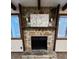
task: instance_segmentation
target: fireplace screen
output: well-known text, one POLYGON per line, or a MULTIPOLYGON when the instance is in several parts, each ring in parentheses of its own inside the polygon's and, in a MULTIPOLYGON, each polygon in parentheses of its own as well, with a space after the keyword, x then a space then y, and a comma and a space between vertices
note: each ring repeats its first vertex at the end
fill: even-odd
POLYGON ((47 50, 47 37, 45 36, 32 36, 31 38, 31 42, 32 50, 36 50, 43 49, 47 50))

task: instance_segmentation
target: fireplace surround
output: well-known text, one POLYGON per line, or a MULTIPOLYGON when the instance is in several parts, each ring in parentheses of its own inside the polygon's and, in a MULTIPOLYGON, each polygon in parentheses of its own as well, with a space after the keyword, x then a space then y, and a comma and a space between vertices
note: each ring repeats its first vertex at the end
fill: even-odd
POLYGON ((33 51, 39 51, 37 50, 44 52, 42 51, 46 52, 45 51, 49 53, 53 52, 54 39, 54 35, 55 31, 49 30, 35 30, 31 29, 33 30, 25 30, 24 33, 24 39, 25 47, 25 51, 29 53, 33 53, 33 51))
POLYGON ((54 39, 55 31, 51 29, 45 30, 47 29, 39 29, 41 30, 35 29, 28 29, 30 30, 25 30, 24 33, 24 37, 25 49, 24 56, 23 54, 22 59, 57 59, 57 56, 55 51, 53 51, 54 39))
POLYGON ((25 49, 26 47, 24 55, 23 54, 22 59, 57 59, 57 56, 55 51, 53 51, 54 39, 54 37, 55 31, 49 30, 37 30, 33 29, 35 30, 31 29, 33 30, 26 30, 24 31, 24 35, 25 49))

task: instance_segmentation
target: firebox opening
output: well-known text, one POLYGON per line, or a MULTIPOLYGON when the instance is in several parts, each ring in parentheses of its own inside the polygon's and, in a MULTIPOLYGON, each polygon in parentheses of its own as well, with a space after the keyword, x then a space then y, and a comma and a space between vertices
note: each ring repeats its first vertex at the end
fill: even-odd
POLYGON ((31 38, 31 42, 32 50, 38 50, 42 49, 47 50, 47 36, 32 36, 31 38))

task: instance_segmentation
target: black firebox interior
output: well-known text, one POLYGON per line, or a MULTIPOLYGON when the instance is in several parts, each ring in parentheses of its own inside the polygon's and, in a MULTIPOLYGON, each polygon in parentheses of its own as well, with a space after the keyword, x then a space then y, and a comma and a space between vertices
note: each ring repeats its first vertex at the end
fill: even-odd
POLYGON ((38 50, 43 49, 47 50, 47 37, 45 36, 32 36, 31 38, 31 42, 32 50, 38 50))

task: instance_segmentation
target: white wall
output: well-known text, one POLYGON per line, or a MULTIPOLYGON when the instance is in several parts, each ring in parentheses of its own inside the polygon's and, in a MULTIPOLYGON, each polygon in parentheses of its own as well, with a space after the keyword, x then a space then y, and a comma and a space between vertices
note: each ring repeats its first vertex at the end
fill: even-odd
POLYGON ((60 9, 59 14, 67 14, 67 9, 63 11, 60 9))
POLYGON ((12 9, 11 8, 11 13, 19 13, 19 9, 16 10, 16 11, 12 9))
POLYGON ((55 51, 58 52, 67 52, 67 40, 56 40, 56 47, 55 51))
POLYGON ((22 40, 11 40, 11 52, 23 52, 23 45, 22 40), (21 50, 21 48, 22 48, 22 49, 21 50))

